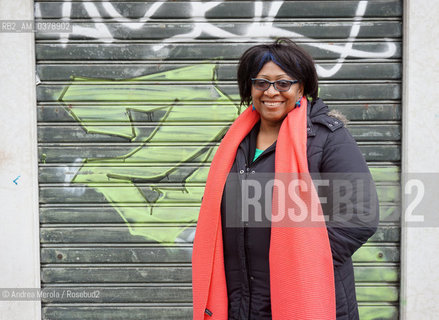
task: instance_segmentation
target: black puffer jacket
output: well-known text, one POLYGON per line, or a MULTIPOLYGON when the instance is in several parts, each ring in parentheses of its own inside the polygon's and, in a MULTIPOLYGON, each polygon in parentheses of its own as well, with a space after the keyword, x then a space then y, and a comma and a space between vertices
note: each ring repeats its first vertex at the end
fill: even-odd
MULTIPOLYGON (((328 203, 322 203, 324 214, 332 217, 337 216, 342 209, 352 212, 355 218, 349 220, 349 224, 335 224, 327 223, 328 234, 333 258, 336 296, 337 320, 350 320, 359 319, 355 290, 355 283, 351 256, 376 230, 379 218, 376 191, 366 163, 356 143, 341 120, 328 115, 328 108, 319 98, 308 110, 308 132, 307 149, 309 172, 326 178, 325 173, 354 173, 357 179, 359 172, 365 183, 372 186, 367 192, 362 189, 362 198, 360 202, 354 202, 349 208, 338 206, 329 195, 334 191, 330 187, 319 189, 319 196, 328 198, 328 203), (359 219, 365 216, 369 219, 359 219)), ((268 255, 269 251, 270 231, 269 221, 263 220, 258 228, 250 227, 246 224, 238 227, 234 220, 240 213, 241 204, 240 187, 243 180, 252 178, 255 173, 274 173, 275 143, 267 149, 253 162, 257 134, 260 128, 258 123, 240 145, 230 175, 226 183, 221 209, 225 267, 229 306, 229 319, 239 319, 266 320, 271 319, 271 315, 268 255)), ((358 190, 354 186, 351 191, 354 200, 358 190)), ((262 217, 270 216, 264 213, 262 217)), ((264 203, 260 204, 264 209, 264 203)))

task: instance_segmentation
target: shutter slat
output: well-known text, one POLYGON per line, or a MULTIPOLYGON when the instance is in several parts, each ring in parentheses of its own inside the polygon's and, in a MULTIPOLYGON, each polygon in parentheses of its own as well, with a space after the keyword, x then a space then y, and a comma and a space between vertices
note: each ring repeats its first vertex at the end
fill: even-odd
MULTIPOLYGON (((131 78, 133 74, 150 74, 169 71, 190 66, 193 64, 171 63, 162 64, 152 63, 140 63, 134 64, 126 63, 122 64, 116 63, 107 63, 103 62, 90 64, 88 61, 83 63, 67 64, 41 64, 37 66, 37 72, 41 81, 70 81, 72 77, 79 76, 89 78, 122 80, 131 78)), ((346 62, 340 70, 330 78, 334 80, 400 80, 402 72, 400 62, 374 62, 367 60, 363 62, 346 62)), ((236 81, 236 74, 237 64, 228 64, 218 60, 217 72, 219 80, 225 80, 236 81)), ((328 70, 334 66, 334 63, 322 62, 317 62, 321 67, 328 70)), ((210 81, 212 77, 201 77, 196 80, 210 81)), ((168 82, 174 80, 171 72, 167 78, 168 82)), ((326 79, 322 76, 321 79, 326 79)))
MULTIPOLYGON (((137 226, 132 223, 129 230, 127 226, 111 227, 55 227, 49 228, 45 227, 41 228, 40 237, 41 244, 70 243, 157 243, 168 244, 176 242, 177 237, 179 242, 184 243, 192 243, 195 230, 193 222, 189 227, 180 226, 176 227, 158 226, 137 226)), ((371 242, 397 242, 400 238, 400 228, 397 226, 380 226, 377 231, 370 239, 371 242)))
MULTIPOLYGON (((82 42, 70 43, 66 45, 54 43, 36 43, 36 58, 38 61, 43 60, 74 61, 78 60, 91 61, 97 61, 108 60, 115 61, 119 60, 123 61, 138 60, 150 61, 173 60, 199 60, 216 59, 220 57, 225 60, 237 60, 245 50, 258 43, 253 43, 243 44, 241 39, 238 43, 225 43, 217 41, 214 42, 172 43, 166 45, 166 50, 156 47, 156 45, 147 43, 107 43, 103 45, 98 42, 94 43, 85 40, 82 42)), ((367 42, 355 42, 352 46, 354 56, 349 56, 350 59, 367 58, 374 56, 378 58, 387 58, 397 59, 401 58, 402 50, 401 42, 398 40, 390 43, 373 41, 367 42)), ((340 52, 345 47, 346 43, 342 41, 333 41, 327 40, 332 44, 328 45, 321 45, 313 43, 299 43, 306 50, 317 60, 322 59, 337 59, 341 57, 340 52)))
MULTIPOLYGON (((100 264, 126 264, 137 264, 144 263, 161 265, 159 263, 180 263, 186 266, 190 264, 191 260, 192 249, 189 245, 171 246, 166 247, 166 248, 142 244, 141 248, 127 245, 122 247, 106 247, 99 246, 74 248, 64 247, 43 247, 41 251, 41 262, 44 264, 56 264, 60 265, 67 264, 100 264)), ((395 263, 399 261, 400 253, 398 247, 385 244, 376 244, 370 245, 366 245, 362 247, 354 254, 353 258, 354 264, 362 263, 361 267, 368 268, 375 268, 379 262, 385 267, 390 263, 395 263), (363 263, 374 263, 369 267, 363 263)), ((388 267, 394 269, 394 265, 388 267)))
MULTIPOLYGON (((297 18, 324 17, 351 18, 355 17, 358 5, 358 1, 336 1, 285 1, 278 13, 277 18, 297 18)), ((220 2, 206 13, 206 18, 249 19, 253 18, 254 4, 248 1, 233 1, 233 3, 226 2, 220 2)), ((196 1, 173 1, 171 2, 163 2, 158 9, 151 17, 154 19, 187 19, 193 17, 199 17, 191 9, 191 3, 196 1)), ((71 10, 69 18, 74 19, 107 18, 114 18, 114 15, 109 14, 103 7, 102 3, 98 2, 81 1, 72 3, 71 10), (86 10, 85 6, 91 4, 95 5, 96 11, 86 10)), ((115 11, 130 19, 138 19, 143 17, 148 10, 150 10, 155 1, 115 1, 110 3, 115 11)), ((381 0, 377 3, 369 2, 365 13, 365 17, 399 17, 402 13, 402 6, 399 0, 381 0)), ((36 18, 51 19, 56 19, 66 17, 62 13, 63 2, 56 0, 38 0, 36 4, 37 10, 36 18)))

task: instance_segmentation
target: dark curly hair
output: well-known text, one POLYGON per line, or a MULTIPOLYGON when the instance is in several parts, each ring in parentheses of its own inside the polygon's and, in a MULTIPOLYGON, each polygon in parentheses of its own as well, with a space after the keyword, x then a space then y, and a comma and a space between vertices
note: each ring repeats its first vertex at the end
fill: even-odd
POLYGON ((255 77, 267 62, 272 61, 287 73, 291 78, 296 79, 302 84, 304 90, 303 94, 310 97, 315 101, 318 95, 318 78, 313 59, 307 52, 292 41, 286 38, 279 38, 271 44, 263 44, 254 46, 246 50, 241 57, 238 65, 237 78, 241 100, 241 105, 249 105, 251 102, 251 78, 255 77))

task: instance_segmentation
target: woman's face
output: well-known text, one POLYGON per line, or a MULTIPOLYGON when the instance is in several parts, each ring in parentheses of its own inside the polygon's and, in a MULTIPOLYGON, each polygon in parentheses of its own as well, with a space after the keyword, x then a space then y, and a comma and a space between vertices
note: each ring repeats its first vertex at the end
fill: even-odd
MULTIPOLYGON (((303 91, 302 85, 300 83, 296 83, 291 86, 289 90, 281 92, 275 89, 272 84, 266 91, 259 90, 252 86, 251 92, 253 105, 260 114, 261 116, 261 122, 273 126, 279 126, 288 113, 295 107, 295 103, 302 97, 303 91)), ((271 81, 284 80, 296 80, 287 75, 286 72, 273 62, 269 61, 264 65, 255 78, 264 79, 271 81)))

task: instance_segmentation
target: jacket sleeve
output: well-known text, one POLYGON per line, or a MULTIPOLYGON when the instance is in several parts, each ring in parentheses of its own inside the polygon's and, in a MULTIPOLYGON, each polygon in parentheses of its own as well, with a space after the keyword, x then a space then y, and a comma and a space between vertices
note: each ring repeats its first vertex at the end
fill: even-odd
POLYGON ((330 133, 324 146, 320 168, 322 178, 329 181, 329 185, 326 189, 326 203, 322 203, 322 209, 328 220, 327 225, 328 234, 335 268, 345 263, 361 245, 365 243, 376 231, 379 219, 379 208, 376 188, 366 162, 355 141, 346 128, 343 127, 330 133))

